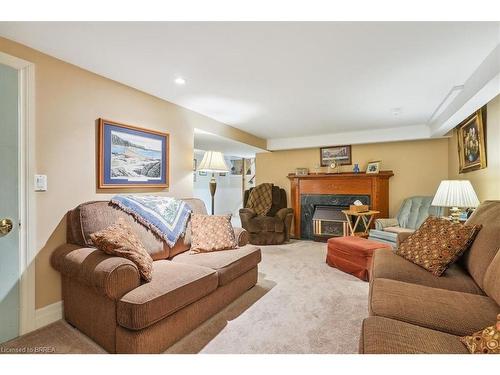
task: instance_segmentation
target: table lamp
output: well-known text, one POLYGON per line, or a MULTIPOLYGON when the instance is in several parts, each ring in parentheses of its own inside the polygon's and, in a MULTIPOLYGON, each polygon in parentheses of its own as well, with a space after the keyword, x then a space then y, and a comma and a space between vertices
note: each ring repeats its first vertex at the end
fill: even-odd
POLYGON ((476 208, 480 203, 470 181, 466 180, 443 180, 440 184, 432 202, 432 206, 450 207, 451 216, 454 223, 458 223, 461 211, 464 208, 476 208))
POLYGON ((225 173, 229 171, 228 167, 221 152, 213 151, 207 151, 204 155, 202 160, 198 168, 198 171, 204 171, 212 173, 212 177, 209 183, 210 192, 211 196, 211 214, 214 215, 214 198, 216 190, 216 186, 215 173, 225 173))

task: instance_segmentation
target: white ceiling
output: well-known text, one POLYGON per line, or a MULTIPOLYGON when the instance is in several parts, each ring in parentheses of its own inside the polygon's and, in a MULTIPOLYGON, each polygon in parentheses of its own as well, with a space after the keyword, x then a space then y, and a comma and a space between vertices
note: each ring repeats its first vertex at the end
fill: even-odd
POLYGON ((174 22, 142 23, 105 22, 101 23, 12 23, 0 22, 0 35, 19 42, 89 70, 165 99, 261 137, 268 139, 366 131, 408 127, 408 132, 427 124, 432 114, 453 87, 464 83, 499 42, 499 23, 447 22, 349 22, 244 22, 178 23, 174 22), (177 86, 172 81, 178 76, 185 77, 186 86, 177 86), (395 117, 393 108, 398 108, 400 113, 395 117))
POLYGON ((249 145, 210 133, 199 129, 195 129, 194 134, 194 147, 196 150, 209 151, 218 151, 228 156, 234 156, 244 158, 254 158, 256 153, 267 152, 265 150, 249 145))

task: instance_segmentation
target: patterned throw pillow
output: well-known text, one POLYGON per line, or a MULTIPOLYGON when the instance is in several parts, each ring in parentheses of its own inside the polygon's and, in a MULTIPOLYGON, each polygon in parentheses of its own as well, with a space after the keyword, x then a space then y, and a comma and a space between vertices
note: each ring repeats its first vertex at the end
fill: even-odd
POLYGON ((237 243, 231 223, 231 215, 213 216, 209 215, 195 214, 191 214, 191 233, 192 231, 191 254, 192 254, 222 250, 237 249, 237 243))
POLYGON ((461 337, 460 341, 466 346, 470 353, 475 354, 500 354, 500 314, 497 314, 497 321, 495 325, 488 327, 481 331, 475 333, 470 336, 461 337))
POLYGON ((92 233, 90 236, 93 243, 97 248, 108 254, 125 258, 130 260, 136 264, 143 279, 148 282, 152 280, 152 266, 153 260, 140 241, 135 235, 129 224, 121 217, 116 223, 100 231, 92 233))
POLYGON ((401 243, 396 253, 397 254, 429 271, 436 276, 440 276, 444 273, 448 266, 455 262, 471 245, 475 237, 481 228, 481 225, 470 226, 457 223, 453 223, 446 219, 435 217, 428 217, 421 227, 408 237, 405 241, 401 243))

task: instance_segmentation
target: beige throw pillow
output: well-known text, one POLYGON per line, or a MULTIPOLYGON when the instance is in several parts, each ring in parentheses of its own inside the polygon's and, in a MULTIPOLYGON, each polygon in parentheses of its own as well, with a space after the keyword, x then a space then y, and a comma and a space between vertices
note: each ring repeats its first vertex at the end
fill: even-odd
POLYGON ((455 262, 470 246, 481 228, 481 225, 475 225, 471 226, 458 223, 453 223, 446 219, 435 217, 428 217, 421 227, 402 242, 396 252, 397 254, 429 271, 436 276, 440 276, 444 273, 448 266, 455 262))
POLYGON ((137 237, 128 223, 121 217, 116 223, 100 231, 92 233, 90 237, 94 245, 99 249, 110 255, 122 257, 130 260, 136 264, 143 279, 148 282, 152 280, 152 266, 153 260, 137 237))
POLYGON ((209 215, 195 214, 191 214, 191 231, 192 235, 191 250, 191 254, 214 251, 234 249, 237 248, 237 244, 234 232, 231 223, 231 215, 213 216, 209 215))

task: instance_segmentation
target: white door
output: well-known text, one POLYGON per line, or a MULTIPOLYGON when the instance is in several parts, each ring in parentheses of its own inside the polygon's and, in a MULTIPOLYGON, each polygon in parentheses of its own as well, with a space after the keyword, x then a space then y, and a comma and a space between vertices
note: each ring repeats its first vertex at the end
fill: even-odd
POLYGON ((18 126, 19 122, 18 107, 18 71, 13 68, 0 64, 0 343, 18 336, 19 330, 19 278, 20 274, 19 245, 19 159, 18 126))

